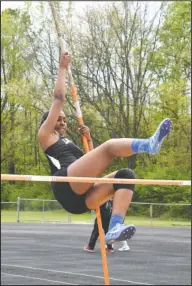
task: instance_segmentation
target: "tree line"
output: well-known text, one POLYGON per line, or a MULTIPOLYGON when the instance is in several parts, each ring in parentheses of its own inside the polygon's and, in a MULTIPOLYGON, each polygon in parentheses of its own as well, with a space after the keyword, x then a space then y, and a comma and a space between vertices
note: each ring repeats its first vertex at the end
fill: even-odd
MULTIPOLYGON (((151 16, 147 2, 143 5, 139 2, 122 1, 118 2, 108 2, 100 8, 95 7, 87 7, 83 13, 75 15, 72 1, 68 3, 68 8, 64 9, 62 1, 54 1, 60 16, 63 34, 72 58, 72 71, 79 96, 85 123, 90 127, 95 147, 110 138, 128 137, 133 138, 146 138, 151 136, 162 119, 169 117, 173 123, 172 131, 164 143, 160 154, 153 156, 141 154, 115 160, 106 173, 125 167, 134 169, 138 178, 189 180, 191 171, 190 161, 191 155, 191 130, 190 81, 191 77, 190 36, 190 1, 180 2, 162 2, 151 16)), ((48 163, 41 150, 37 138, 37 133, 42 113, 50 108, 53 88, 57 75, 60 51, 55 29, 48 2, 26 2, 25 9, 7 9, 2 12, 1 41, 1 163, 2 173, 17 174, 28 174, 49 175, 48 163)), ((138 185, 134 197, 134 201, 157 202, 181 202, 190 203, 190 191, 189 187, 161 186, 142 186, 138 185)), ((27 198, 44 198, 52 199, 54 195, 50 191, 50 184, 46 183, 3 181, 2 186, 2 201, 9 201, 14 200, 19 196, 27 198)), ((69 84, 67 81, 67 102, 64 107, 68 120, 68 135, 77 145, 82 146, 75 116, 75 111, 71 97, 69 84)))

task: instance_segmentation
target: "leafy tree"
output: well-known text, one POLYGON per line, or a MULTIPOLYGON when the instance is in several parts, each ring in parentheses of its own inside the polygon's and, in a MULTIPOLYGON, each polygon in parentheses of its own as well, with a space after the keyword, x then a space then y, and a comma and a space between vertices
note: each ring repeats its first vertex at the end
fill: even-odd
MULTIPOLYGON (((138 178, 165 179, 189 179, 191 150, 190 95, 191 60, 190 53, 190 2, 162 2, 159 9, 153 17, 149 18, 147 2, 143 7, 139 2, 124 1, 108 3, 99 8, 92 7, 86 8, 83 14, 74 15, 74 2, 69 2, 68 9, 64 9, 62 1, 56 1, 55 5, 60 17, 65 40, 72 55, 72 69, 83 112, 85 122, 91 129, 95 147, 110 138, 123 137, 132 137, 147 138, 152 134, 161 120, 166 117, 170 117, 173 122, 173 128, 171 133, 164 143, 161 153, 156 156, 142 154, 128 158, 117 159, 106 172, 129 166, 135 170, 138 178)), ((37 138, 37 132, 42 112, 50 108, 53 89, 58 69, 60 49, 49 5, 45 2, 28 2, 24 10, 16 10, 8 9, 2 12, 1 41, 2 39, 1 68, 2 95, 1 110, 2 173, 35 174, 49 174, 48 163, 39 146, 37 138)), ((134 197, 135 201, 172 202, 190 202, 189 192, 188 188, 180 188, 172 186, 163 187, 157 186, 137 186, 134 197)), ((15 200, 17 196, 30 197, 52 198, 49 184, 43 183, 31 183, 17 182, 13 184, 3 182, 2 200, 15 200)), ((82 146, 80 137, 77 131, 77 125, 73 103, 68 82, 67 101, 64 107, 68 120, 68 135, 77 144, 82 146)))

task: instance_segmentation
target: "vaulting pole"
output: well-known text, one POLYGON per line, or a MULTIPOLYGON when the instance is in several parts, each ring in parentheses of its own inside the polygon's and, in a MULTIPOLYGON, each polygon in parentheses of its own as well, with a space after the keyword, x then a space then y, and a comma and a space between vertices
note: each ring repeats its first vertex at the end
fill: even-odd
MULTIPOLYGON (((101 253, 103 268, 105 285, 109 285, 109 276, 108 269, 107 260, 106 256, 105 243, 102 225, 101 220, 100 212, 100 208, 98 206, 96 209, 96 214, 99 233, 100 245, 101 253)), ((76 114, 79 126, 81 126, 84 124, 81 110, 78 98, 77 92, 70 67, 68 69, 68 74, 70 82, 71 87, 71 91, 74 102, 74 103, 76 110, 76 114)), ((61 31, 57 13, 55 8, 53 2, 49 1, 52 13, 54 19, 58 37, 60 43, 60 47, 62 52, 65 52, 65 44, 61 31)), ((87 140, 85 136, 82 136, 82 139, 84 147, 85 152, 89 152, 89 146, 87 140)))

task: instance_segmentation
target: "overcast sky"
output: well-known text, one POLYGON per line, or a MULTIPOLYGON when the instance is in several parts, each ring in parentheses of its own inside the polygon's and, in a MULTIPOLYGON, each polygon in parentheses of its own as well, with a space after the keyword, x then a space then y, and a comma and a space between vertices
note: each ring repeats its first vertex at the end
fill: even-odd
POLYGON ((14 8, 12 9, 16 8, 19 8, 24 6, 24 2, 18 1, 1 1, 1 11, 2 11, 8 8, 14 8))
MULTIPOLYGON (((108 1, 72 1, 75 7, 78 11, 82 9, 87 5, 95 6, 105 4, 103 3, 110 2, 108 1)), ((2 11, 7 8, 12 8, 12 9, 16 8, 20 8, 24 7, 25 3, 25 1, 1 1, 1 11, 2 11)), ((154 14, 154 10, 158 9, 158 8, 160 5, 161 1, 150 1, 150 2, 149 9, 151 13, 149 14, 154 14)), ((139 1, 139 2, 141 5, 149 1, 139 1)), ((66 3, 66 8, 68 5, 68 1, 64 1, 62 2, 66 3)), ((109 1, 111 2, 115 2, 116 1, 109 1)))
MULTIPOLYGON (((76 15, 78 14, 79 16, 82 12, 83 15, 83 12, 86 6, 94 6, 96 7, 104 5, 108 2, 108 3, 117 2, 115 1, 72 1, 73 5, 74 12, 73 15, 73 20, 76 19, 76 15)), ((148 13, 147 11, 148 16, 149 17, 147 17, 149 21, 151 20, 159 9, 162 2, 163 1, 139 1, 138 0, 140 6, 143 10, 147 2, 148 6, 148 13)), ((1 11, 2 11, 8 8, 16 9, 17 8, 21 8, 21 9, 25 7, 25 2, 27 1, 1 1, 1 11)), ((69 2, 70 1, 62 1, 64 6, 64 7, 68 8, 69 2)), ((158 14, 155 20, 155 24, 157 24, 159 19, 159 14, 158 14)), ((38 3, 38 1, 37 1, 33 1, 31 2, 38 3)), ((34 17, 38 16, 35 13, 34 17)), ((37 25, 38 23, 38 18, 37 20, 37 25)), ((45 1, 43 2, 47 2, 49 1, 45 1)), ((137 1, 133 1, 136 3, 137 1)))
MULTIPOLYGON (((10 8, 14 9, 15 8, 20 8, 24 7, 24 3, 26 2, 22 1, 1 1, 1 11, 3 11, 5 9, 10 8)), ((80 8, 80 9, 84 7, 86 5, 96 5, 99 3, 96 1, 73 1, 73 2, 78 9, 80 8)), ((68 1, 62 1, 67 3, 66 4, 68 7, 68 1)))

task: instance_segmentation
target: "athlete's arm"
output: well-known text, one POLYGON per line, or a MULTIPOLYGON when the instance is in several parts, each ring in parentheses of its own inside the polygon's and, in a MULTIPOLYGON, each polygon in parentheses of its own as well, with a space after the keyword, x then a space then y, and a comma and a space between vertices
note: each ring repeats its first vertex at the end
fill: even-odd
POLYGON ((47 118, 39 130, 38 134, 39 138, 46 137, 53 133, 55 126, 59 116, 62 109, 62 106, 66 99, 65 97, 66 91, 66 78, 67 68, 70 63, 70 57, 68 53, 67 52, 63 54, 62 53, 60 61, 58 76, 53 93, 53 100, 52 105, 47 118))

